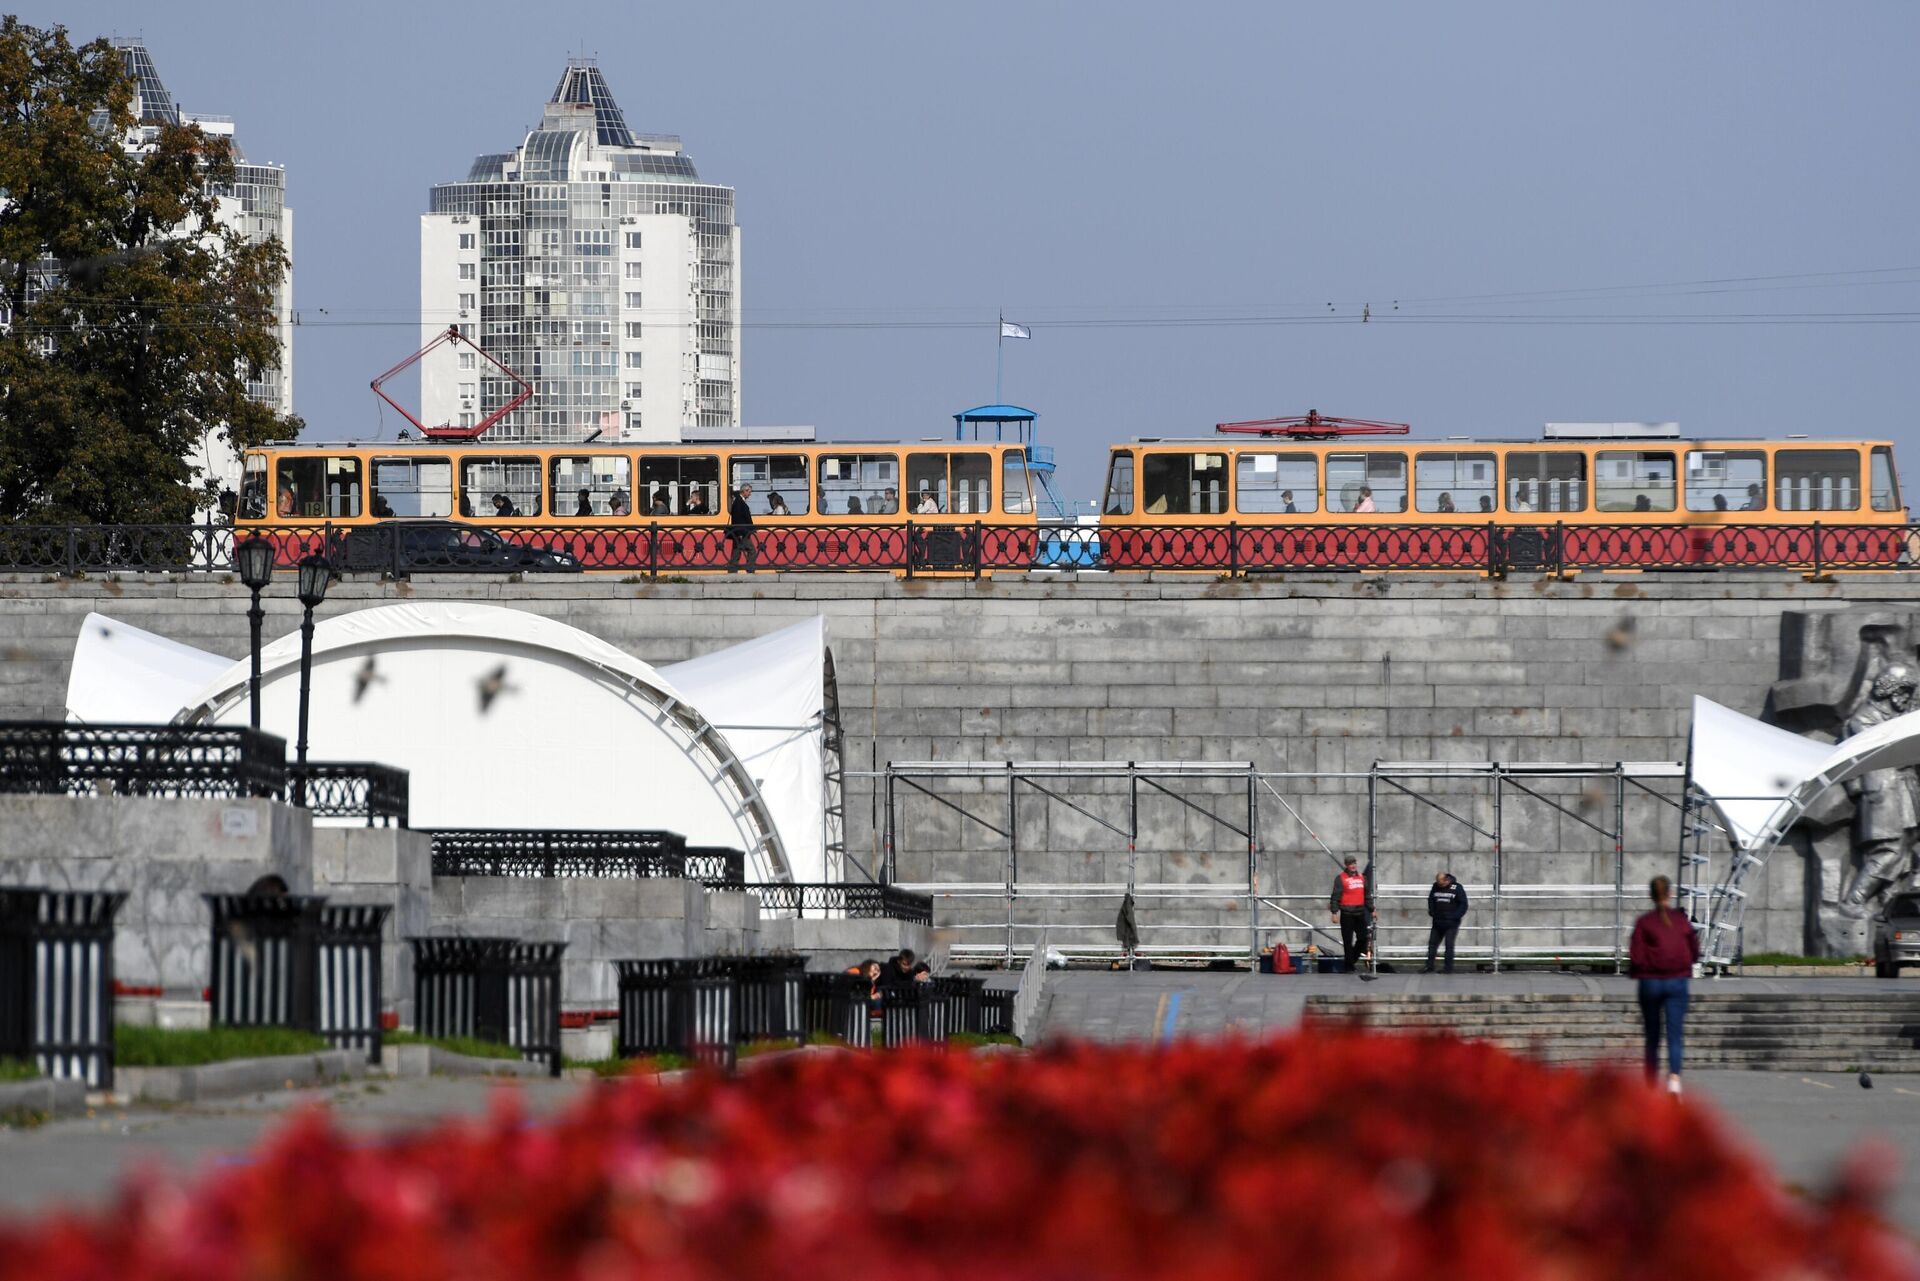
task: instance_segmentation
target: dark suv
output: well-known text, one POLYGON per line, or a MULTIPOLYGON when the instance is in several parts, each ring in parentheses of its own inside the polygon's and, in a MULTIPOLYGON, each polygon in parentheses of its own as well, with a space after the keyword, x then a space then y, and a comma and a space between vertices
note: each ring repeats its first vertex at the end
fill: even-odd
POLYGON ((344 572, 488 571, 501 572, 579 572, 582 566, 572 553, 532 546, 506 539, 488 529, 447 521, 393 521, 347 531, 340 541, 335 565, 344 572))
POLYGON ((1872 920, 1872 953, 1877 978, 1897 978, 1899 968, 1920 965, 1920 893, 1902 892, 1891 896, 1882 909, 1872 920))

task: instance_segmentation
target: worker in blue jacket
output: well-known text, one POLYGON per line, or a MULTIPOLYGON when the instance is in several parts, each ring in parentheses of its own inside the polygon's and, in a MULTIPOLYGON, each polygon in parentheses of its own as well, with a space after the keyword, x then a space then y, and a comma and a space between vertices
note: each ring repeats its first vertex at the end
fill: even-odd
POLYGON ((1443 871, 1437 875, 1428 897, 1428 908, 1431 924, 1427 956, 1423 973, 1434 973, 1436 954, 1443 941, 1445 948, 1445 973, 1453 974, 1456 937, 1461 923, 1468 911, 1467 891, 1449 872, 1443 871))

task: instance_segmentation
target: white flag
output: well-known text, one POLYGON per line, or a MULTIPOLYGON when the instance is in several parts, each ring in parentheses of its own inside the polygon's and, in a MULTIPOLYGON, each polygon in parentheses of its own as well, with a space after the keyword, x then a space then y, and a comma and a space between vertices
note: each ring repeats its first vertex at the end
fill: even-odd
POLYGON ((1005 338, 1022 339, 1031 339, 1030 330, 1025 326, 1002 319, 1000 337, 1005 338))

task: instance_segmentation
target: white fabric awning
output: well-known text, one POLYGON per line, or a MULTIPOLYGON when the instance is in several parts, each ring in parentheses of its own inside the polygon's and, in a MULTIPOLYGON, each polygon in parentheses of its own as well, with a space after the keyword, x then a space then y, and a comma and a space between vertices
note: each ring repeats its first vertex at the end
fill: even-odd
POLYGON ((89 613, 82 622, 71 664, 66 704, 69 720, 98 724, 119 722, 140 724, 169 723, 199 690, 233 665, 233 660, 195 648, 96 613, 89 613))
POLYGON ((1739 848, 1751 850, 1771 845, 1835 787, 1872 770, 1920 765, 1920 711, 1908 712, 1831 746, 1765 723, 1701 697, 1695 697, 1690 748, 1690 781, 1706 796, 1739 848))

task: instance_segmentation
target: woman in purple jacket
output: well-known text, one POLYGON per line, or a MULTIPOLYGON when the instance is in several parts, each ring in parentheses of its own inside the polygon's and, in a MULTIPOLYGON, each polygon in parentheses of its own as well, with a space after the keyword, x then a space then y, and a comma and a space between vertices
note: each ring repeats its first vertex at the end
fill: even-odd
POLYGON ((1649 885, 1654 908, 1635 921, 1629 949, 1630 975, 1638 980, 1638 999, 1643 1018, 1645 1037, 1645 1069, 1649 1083, 1657 1082, 1663 1021, 1668 1043, 1668 1091, 1680 1094, 1683 1053, 1683 1025, 1690 998, 1689 981, 1700 952, 1699 936, 1685 915, 1671 907, 1671 881, 1665 876, 1656 876, 1649 885))

